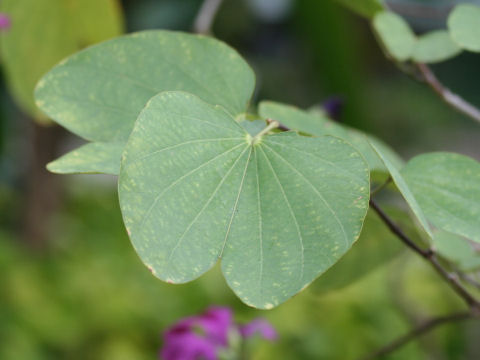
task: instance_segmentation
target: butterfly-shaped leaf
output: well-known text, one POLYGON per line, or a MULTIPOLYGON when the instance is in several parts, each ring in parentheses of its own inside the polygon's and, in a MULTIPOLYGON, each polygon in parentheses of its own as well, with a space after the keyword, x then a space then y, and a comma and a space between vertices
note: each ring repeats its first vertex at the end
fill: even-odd
POLYGON ((340 139, 328 136, 313 138, 280 133, 251 136, 224 108, 213 106, 190 94, 181 92, 164 92, 154 97, 140 114, 124 151, 119 180, 119 198, 126 228, 140 257, 156 276, 168 282, 183 283, 196 278, 208 270, 221 258, 223 273, 229 285, 246 304, 261 308, 271 308, 293 296, 336 262, 351 246, 359 236, 368 205, 369 193, 369 173, 367 164, 355 149, 340 139))

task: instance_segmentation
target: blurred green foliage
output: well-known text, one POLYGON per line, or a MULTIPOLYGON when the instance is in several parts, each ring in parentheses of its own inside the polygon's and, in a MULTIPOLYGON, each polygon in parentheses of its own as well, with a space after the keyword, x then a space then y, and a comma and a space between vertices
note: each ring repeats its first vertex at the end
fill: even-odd
MULTIPOLYGON (((255 359, 354 359, 379 347, 405 332, 426 316, 446 314, 464 306, 426 265, 408 252, 368 273, 356 283, 328 292, 304 292, 278 308, 268 312, 253 310, 242 305, 227 287, 217 268, 200 279, 185 285, 167 285, 153 277, 137 257, 124 231, 114 190, 103 184, 103 178, 92 184, 81 178, 67 184, 70 191, 51 222, 51 246, 42 253, 31 252, 17 235, 24 208, 24 181, 30 175, 23 170, 30 139, 25 129, 28 124, 14 111, 3 82, 0 115, 3 150, 0 160, 0 360, 89 359, 155 359, 161 343, 160 334, 170 324, 182 317, 199 312, 211 304, 233 306, 240 321, 247 321, 258 316, 265 316, 274 324, 281 337, 276 344, 259 343, 255 348, 255 359)), ((293 11, 284 19, 273 23, 261 22, 245 1, 225 0, 214 28, 215 35, 229 43, 249 59, 259 78, 259 97, 291 103, 304 108, 317 104, 333 93, 344 96, 346 110, 341 120, 371 132, 391 144, 407 158, 422 151, 449 150, 463 153, 479 158, 478 141, 480 134, 478 127, 440 102, 430 89, 407 78, 385 59, 366 22, 341 7, 337 2, 312 0, 295 2, 293 11)), ((480 351, 478 322, 466 322, 441 328, 409 345, 388 358, 399 360, 453 360, 478 359, 480 351)), ((189 30, 201 0, 123 0, 128 30, 137 30, 154 27, 189 30)), ((478 83, 471 80, 480 77, 479 56, 463 54, 452 60, 433 67, 441 80, 479 106, 478 83)), ((34 53, 27 51, 25 56, 42 59, 53 45, 44 40, 40 52, 34 53)), ((342 277, 356 277, 359 269, 342 270, 342 277)), ((69 139, 64 146, 68 149, 76 140, 69 139)), ((29 8, 25 15, 36 16, 36 12, 29 8)))
POLYGON ((3 34, 0 40, 1 58, 11 92, 19 106, 30 115, 40 121, 47 121, 45 115, 40 112, 34 104, 33 95, 34 87, 42 75, 62 59, 84 47, 119 35, 123 32, 123 19, 118 0, 4 0, 0 4, 0 11, 4 12, 11 18, 12 24, 11 28, 3 34))
MULTIPOLYGON (((276 344, 260 343, 254 347, 255 359, 354 359, 408 330, 412 321, 417 321, 427 314, 443 314, 463 305, 426 265, 412 255, 406 254, 342 290, 320 293, 304 292, 280 307, 268 312, 251 309, 240 303, 226 285, 217 267, 199 280, 183 285, 168 285, 153 277, 137 257, 124 231, 114 192, 84 188, 71 196, 53 222, 55 231, 52 248, 46 254, 34 254, 16 242, 13 236, 3 231, 0 237, 0 358, 5 360, 22 359, 154 359, 161 344, 160 334, 170 324, 182 317, 199 312, 211 304, 219 304, 233 307, 239 320, 246 321, 258 316, 266 316, 279 331, 280 339, 276 344)), ((468 349, 479 345, 473 340, 463 336, 471 326, 474 331, 480 331, 479 325, 472 322, 443 328, 398 352, 392 359, 430 359, 426 354, 434 350, 448 355, 447 359, 466 359, 468 349)))

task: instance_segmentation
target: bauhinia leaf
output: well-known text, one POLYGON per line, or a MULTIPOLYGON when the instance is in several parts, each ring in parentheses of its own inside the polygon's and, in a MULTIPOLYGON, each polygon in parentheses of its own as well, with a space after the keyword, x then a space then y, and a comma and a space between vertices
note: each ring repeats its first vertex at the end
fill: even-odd
POLYGON ((168 282, 181 283, 197 278, 222 258, 222 270, 229 285, 245 303, 260 308, 272 308, 300 291, 339 259, 359 236, 368 205, 369 193, 369 177, 368 166, 357 151, 341 139, 330 137, 311 138, 281 133, 270 135, 258 134, 252 137, 222 107, 215 107, 190 94, 179 92, 164 92, 152 98, 140 115, 124 151, 119 180, 119 198, 126 228, 140 257, 156 276, 168 282))
POLYGON ((417 62, 426 63, 434 63, 444 61, 456 56, 461 52, 461 48, 453 42, 448 32, 444 30, 437 30, 425 34, 419 37, 414 47, 412 55, 412 59, 417 62))
POLYGON ((0 5, 0 11, 4 12, 12 18, 12 27, 1 35, 1 54, 9 85, 18 104, 32 116, 41 121, 48 121, 34 104, 33 92, 36 83, 48 70, 65 57, 88 45, 120 35, 123 30, 123 17, 117 0, 1 0, 0 5))
POLYGON ((47 165, 47 169, 52 172, 60 174, 85 173, 101 173, 105 174, 118 175, 120 166, 120 160, 124 145, 123 143, 106 143, 96 142, 84 145, 70 152, 47 165))
POLYGON ((480 163, 466 156, 450 153, 439 152, 420 155, 411 159, 401 171, 402 175, 426 216, 435 226, 446 231, 480 242, 480 163))
POLYGON ((475 52, 480 52, 480 7, 472 4, 458 4, 450 14, 448 20, 448 27, 452 38, 458 45, 464 49, 475 52))
POLYGON ((376 14, 373 20, 372 25, 389 54, 398 61, 406 61, 411 57, 415 44, 417 40, 415 35, 406 21, 400 16, 392 12, 387 11, 383 11, 376 14))
MULTIPOLYGON (((255 79, 252 70, 236 51, 219 41, 208 37, 167 31, 156 30, 137 33, 117 38, 89 48, 74 55, 54 68, 38 83, 35 95, 37 104, 49 117, 74 133, 88 140, 109 143, 125 143, 141 110, 151 97, 162 91, 171 90, 180 90, 189 92, 214 105, 221 105, 233 116, 245 111, 254 88, 255 79)), ((94 167, 88 169, 85 161, 85 170, 95 171, 94 167)), ((112 169, 119 164, 111 164, 112 169)))
POLYGON ((403 167, 403 161, 390 147, 374 136, 363 133, 358 130, 342 125, 336 123, 318 113, 304 111, 292 106, 268 101, 264 101, 259 104, 259 113, 262 117, 276 120, 291 129, 300 131, 304 133, 316 136, 332 135, 343 139, 351 144, 364 156, 368 163, 371 170, 385 171, 386 169, 383 163, 377 154, 370 146, 369 141, 375 144, 390 160, 396 167, 403 167))
POLYGON ((407 183, 397 167, 390 161, 388 157, 383 154, 382 150, 378 148, 375 144, 370 143, 370 144, 380 157, 389 171, 392 179, 400 192, 404 198, 423 229, 430 238, 433 238, 433 234, 431 228, 423 211, 423 208, 419 204, 415 196, 407 183))

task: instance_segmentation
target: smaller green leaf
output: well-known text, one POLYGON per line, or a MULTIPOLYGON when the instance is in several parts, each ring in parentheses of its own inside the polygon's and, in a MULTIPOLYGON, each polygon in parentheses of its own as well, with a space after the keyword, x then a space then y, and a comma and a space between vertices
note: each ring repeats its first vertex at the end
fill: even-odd
POLYGON ((373 27, 377 33, 386 49, 390 55, 399 61, 406 61, 411 57, 416 41, 416 37, 407 22, 400 16, 392 12, 384 11, 383 12, 377 13, 372 22, 373 27))
POLYGON ((385 171, 386 169, 381 160, 369 144, 369 141, 375 144, 390 160, 395 166, 402 167, 404 163, 402 159, 387 145, 380 140, 373 136, 349 127, 335 123, 317 111, 304 111, 292 106, 268 101, 264 101, 259 104, 259 112, 262 117, 276 120, 285 126, 293 130, 297 130, 304 133, 315 136, 319 136, 330 135, 338 137, 348 142, 356 148, 364 157, 369 165, 371 171, 376 170, 385 171))
POLYGON ((98 142, 94 143, 88 143, 64 155, 58 159, 48 164, 47 169, 54 173, 62 174, 85 173, 100 173, 118 175, 120 166, 120 160, 124 145, 119 143, 105 143, 98 142))
POLYGON ((472 4, 458 4, 450 14, 448 20, 448 27, 452 38, 458 45, 464 49, 475 52, 480 52, 480 7, 472 4))
POLYGON ((480 253, 476 251, 468 239, 445 231, 439 231, 434 234, 434 245, 435 249, 441 256, 454 262, 464 271, 471 270, 480 266, 480 253))
POLYGON ((430 32, 419 37, 414 47, 412 57, 414 61, 424 63, 434 63, 444 61, 456 56, 461 52, 461 48, 457 44, 453 42, 448 32, 443 30, 438 30, 430 32))
POLYGON ((480 163, 466 156, 450 153, 439 152, 420 155, 410 160, 401 172, 404 178, 428 219, 437 227, 473 240, 480 243, 480 163))
POLYGON ((408 204, 410 208, 418 220, 424 231, 428 234, 430 238, 433 238, 433 234, 429 225, 426 217, 423 212, 414 195, 410 189, 402 175, 398 169, 379 148, 374 145, 375 144, 369 143, 380 157, 389 171, 392 178, 398 189, 408 204))

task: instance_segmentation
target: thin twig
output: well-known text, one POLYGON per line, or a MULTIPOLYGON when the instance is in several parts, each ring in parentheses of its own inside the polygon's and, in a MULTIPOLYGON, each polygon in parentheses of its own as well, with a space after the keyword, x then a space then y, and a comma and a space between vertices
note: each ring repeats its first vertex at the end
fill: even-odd
POLYGON ((193 28, 196 33, 203 34, 210 34, 213 22, 221 4, 223 0, 204 0, 203 4, 202 4, 198 13, 195 19, 193 28))
POLYGON ((392 182, 392 179, 390 175, 382 184, 377 186, 377 187, 372 190, 371 191, 371 196, 373 196, 378 193, 378 192, 382 190, 392 182))
POLYGON ((424 80, 445 102, 458 111, 464 114, 474 120, 480 123, 480 110, 470 103, 465 100, 461 97, 453 92, 442 84, 428 66, 425 64, 418 63, 417 67, 421 74, 424 80))
POLYGON ((433 318, 422 323, 418 326, 410 331, 406 334, 402 336, 385 346, 381 348, 373 353, 361 358, 361 360, 372 360, 391 353, 405 345, 411 341, 428 332, 431 331, 439 326, 444 324, 456 322, 468 319, 473 317, 472 312, 465 312, 455 313, 450 315, 433 318))
POLYGON ((401 241, 415 252, 421 256, 431 264, 440 276, 444 278, 451 287, 467 304, 473 312, 480 313, 480 303, 460 282, 457 275, 450 273, 441 265, 436 256, 435 252, 431 248, 423 249, 420 247, 404 233, 402 229, 385 213, 373 199, 370 199, 370 205, 384 222, 393 234, 395 234, 401 241))

